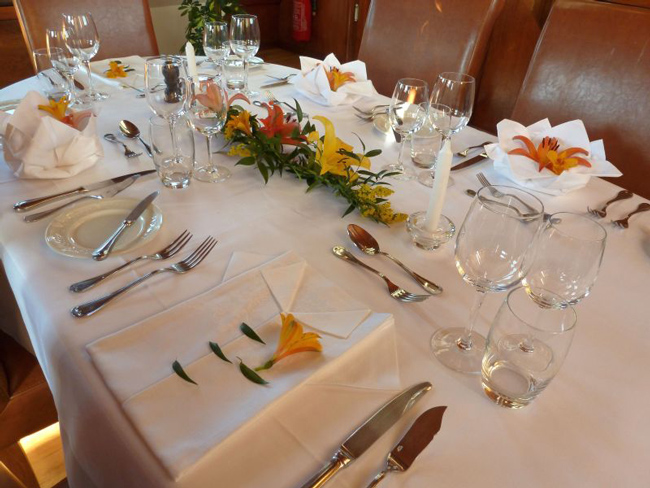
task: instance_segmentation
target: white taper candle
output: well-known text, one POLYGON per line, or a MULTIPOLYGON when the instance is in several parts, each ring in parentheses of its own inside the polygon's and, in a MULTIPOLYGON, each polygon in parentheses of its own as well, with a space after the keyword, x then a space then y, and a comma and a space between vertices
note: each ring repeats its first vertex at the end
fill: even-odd
POLYGON ((449 177, 453 155, 451 150, 450 139, 446 139, 440 152, 438 160, 436 164, 435 176, 429 203, 425 217, 424 228, 431 233, 435 232, 438 226, 444 203, 449 177))
POLYGON ((191 43, 187 42, 185 46, 185 54, 186 54, 188 70, 189 74, 192 78, 196 78, 198 76, 197 63, 196 65, 195 51, 191 43))

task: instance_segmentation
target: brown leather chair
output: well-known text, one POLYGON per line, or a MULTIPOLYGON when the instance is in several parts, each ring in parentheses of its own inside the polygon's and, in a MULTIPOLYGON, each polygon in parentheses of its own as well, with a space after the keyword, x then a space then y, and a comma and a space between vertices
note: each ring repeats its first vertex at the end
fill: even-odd
POLYGON ((650 152, 647 147, 650 130, 650 92, 648 85, 650 72, 650 9, 584 0, 558 0, 552 9, 539 40, 511 118, 526 125, 547 117, 553 125, 576 119, 583 119, 591 140, 603 139, 608 160, 620 169, 624 176, 611 181, 650 199, 650 152))
POLYGON ((366 63, 369 78, 380 93, 390 96, 398 80, 405 77, 420 78, 432 84, 440 73, 447 71, 462 72, 479 77, 493 25, 506 0, 373 0, 368 14, 359 52, 359 59, 366 63))
POLYGON ((79 13, 90 12, 96 24, 100 39, 100 49, 95 59, 116 58, 129 55, 151 56, 159 54, 148 0, 14 0, 15 6, 25 41, 30 50, 45 47, 45 29, 50 28, 60 28, 62 20, 61 13, 79 13))

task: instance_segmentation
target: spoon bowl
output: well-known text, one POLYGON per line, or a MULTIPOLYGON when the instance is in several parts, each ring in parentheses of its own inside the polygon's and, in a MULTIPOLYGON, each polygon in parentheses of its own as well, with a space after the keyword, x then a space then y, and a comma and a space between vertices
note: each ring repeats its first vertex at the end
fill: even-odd
POLYGON ((150 147, 141 137, 140 129, 133 123, 127 120, 121 120, 119 123, 119 128, 122 134, 128 138, 135 139, 137 138, 145 148, 146 151, 150 158, 154 158, 150 147))

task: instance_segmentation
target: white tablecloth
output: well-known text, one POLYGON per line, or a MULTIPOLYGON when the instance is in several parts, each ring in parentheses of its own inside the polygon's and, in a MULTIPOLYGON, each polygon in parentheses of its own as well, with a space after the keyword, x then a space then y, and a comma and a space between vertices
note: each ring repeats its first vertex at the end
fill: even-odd
MULTIPOLYGON (((224 443, 175 484, 136 433, 90 361, 85 345, 208 290, 220 282, 233 250, 276 255, 293 249, 331 280, 376 311, 393 313, 396 323, 399 370, 402 387, 429 380, 435 388, 369 450, 334 479, 330 486, 364 486, 384 464, 385 456, 420 412, 435 405, 449 405, 440 432, 407 473, 389 475, 384 487, 650 486, 650 436, 648 379, 650 338, 647 276, 650 270, 650 220, 647 213, 636 218, 628 231, 608 228, 608 243, 600 277, 590 297, 578 306, 579 324, 572 348, 558 377, 533 405, 516 412, 495 405, 483 394, 479 378, 451 372, 430 355, 428 339, 437 328, 466 323, 475 291, 461 280, 455 268, 451 244, 432 254, 413 248, 402 224, 390 228, 372 223, 355 214, 341 220, 346 204, 322 189, 305 195, 305 186, 290 175, 274 176, 265 186, 260 175, 248 167, 233 167, 234 159, 224 158, 234 175, 222 185, 194 182, 184 191, 163 190, 156 203, 164 211, 165 223, 158 236, 141 251, 156 251, 187 227, 200 238, 211 232, 221 241, 203 265, 185 277, 160 279, 138 289, 96 315, 84 320, 73 319, 68 310, 90 295, 69 293, 67 285, 124 261, 119 256, 101 264, 58 256, 47 247, 42 236, 48 220, 28 225, 10 207, 17 200, 42 195, 153 166, 147 157, 125 161, 119 147, 105 143, 105 160, 72 179, 55 181, 15 180, 5 165, 0 163, 0 255, 23 315, 31 341, 53 392, 59 412, 70 484, 74 488, 113 487, 289 487, 299 485, 327 460, 343 439, 363 420, 396 392, 370 388, 347 390, 327 385, 309 385, 268 411, 224 443), (391 299, 379 279, 330 255, 331 246, 341 244, 353 248, 346 235, 346 224, 354 222, 368 228, 385 248, 444 287, 445 293, 420 304, 402 304, 391 299)), ((325 108, 299 98, 306 112, 325 115, 335 122, 338 136, 358 146, 353 132, 359 134, 369 148, 382 148, 385 153, 372 161, 374 169, 396 158, 397 144, 358 119, 348 107, 325 108)), ((117 121, 126 117, 146 131, 150 112, 145 101, 124 90, 100 104, 99 133, 117 132, 117 121)), ((549 212, 564 210, 582 212, 614 195, 616 186, 594 179, 585 189, 562 197, 541 197, 549 212)), ((459 227, 471 201, 462 191, 479 186, 474 174, 480 169, 495 183, 501 182, 486 162, 474 168, 454 173, 455 184, 448 192, 444 211, 459 227)), ((429 190, 415 182, 395 182, 394 207, 408 213, 426 208, 429 190)), ((418 294, 418 286, 383 256, 364 259, 418 294)), ((482 311, 478 328, 484 335, 504 295, 490 295, 482 311)), ((117 277, 97 290, 107 291, 154 268, 158 263, 147 263, 117 277)), ((124 197, 140 197, 162 186, 151 176, 123 192, 124 197)), ((486 135, 469 127, 454 139, 455 149, 485 141, 486 135)), ((32 79, 0 91, 0 100, 18 98, 37 85, 32 79)), ((257 88, 267 74, 287 74, 288 68, 268 66, 254 72, 250 83, 257 88)), ((613 207, 610 214, 618 219, 643 200, 636 197, 613 207)), ((276 96, 285 100, 294 95, 290 86, 272 89, 276 96)))

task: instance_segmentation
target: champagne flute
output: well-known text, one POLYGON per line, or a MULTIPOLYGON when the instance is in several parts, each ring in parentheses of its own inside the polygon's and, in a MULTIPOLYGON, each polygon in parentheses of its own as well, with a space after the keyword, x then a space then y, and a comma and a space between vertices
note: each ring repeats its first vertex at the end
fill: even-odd
POLYGON ((98 101, 108 98, 107 94, 95 91, 93 81, 90 65, 90 60, 99 52, 100 41, 96 26, 90 13, 75 15, 63 14, 63 33, 66 45, 71 52, 82 61, 86 69, 88 77, 89 88, 87 96, 91 101, 98 101))
POLYGON ((59 74, 67 78, 69 85, 69 106, 74 106, 78 104, 75 92, 75 86, 74 73, 78 70, 80 61, 68 48, 65 42, 63 30, 46 29, 46 45, 50 60, 52 64, 59 74))
POLYGON ((382 169, 393 173, 392 178, 399 180, 410 180, 415 178, 415 172, 410 168, 404 166, 402 159, 407 137, 420 129, 423 125, 426 119, 428 109, 427 105, 428 97, 428 84, 422 80, 411 78, 399 79, 395 87, 389 108, 389 121, 393 130, 402 136, 397 163, 385 165, 382 169))
POLYGON ((259 94, 250 90, 248 84, 249 60, 258 52, 260 45, 260 30, 258 20, 255 15, 242 14, 232 15, 230 26, 230 45, 233 52, 238 56, 244 60, 245 82, 243 92, 246 96, 251 97, 259 94))
POLYGON ((534 249, 536 236, 543 221, 544 208, 541 201, 525 191, 505 186, 488 186, 480 189, 473 201, 458 234, 455 249, 456 266, 464 281, 473 286, 478 292, 471 310, 469 328, 458 327, 441 329, 432 336, 431 344, 434 355, 446 366, 454 370, 467 373, 479 373, 485 348, 485 337, 473 332, 480 308, 487 292, 498 292, 507 290, 520 282, 532 264, 527 257, 534 249))
POLYGON ((226 22, 218 21, 213 22, 207 22, 204 27, 203 34, 203 45, 204 51, 212 63, 216 65, 217 75, 218 79, 222 77, 223 69, 223 62, 230 52, 228 25, 226 22))
MULTIPOLYGON (((460 73, 446 72, 439 75, 432 89, 431 100, 430 120, 434 127, 443 137, 442 146, 451 139, 452 134, 458 133, 465 128, 472 114, 475 92, 475 79, 467 74, 460 73), (438 113, 442 117, 436 117, 438 113)), ((425 186, 432 187, 436 171, 422 171, 418 176, 418 181, 425 186)), ((448 184, 453 184, 451 177, 448 184)))
POLYGON ((207 147, 207 165, 195 168, 194 178, 200 181, 209 182, 223 182, 232 175, 228 169, 214 164, 211 143, 213 136, 219 133, 227 121, 228 103, 227 93, 220 86, 215 76, 198 75, 196 79, 192 78, 190 82, 190 91, 188 115, 190 123, 195 130, 206 137, 207 147))

